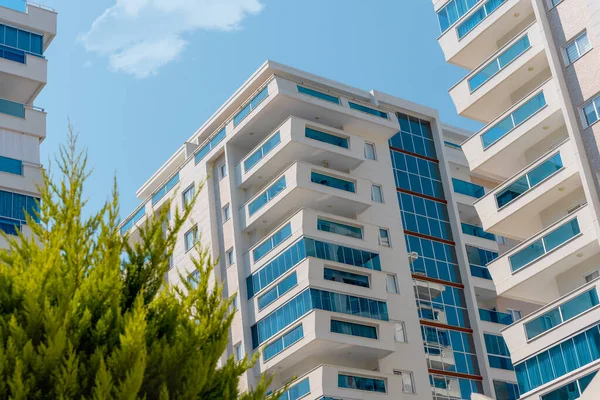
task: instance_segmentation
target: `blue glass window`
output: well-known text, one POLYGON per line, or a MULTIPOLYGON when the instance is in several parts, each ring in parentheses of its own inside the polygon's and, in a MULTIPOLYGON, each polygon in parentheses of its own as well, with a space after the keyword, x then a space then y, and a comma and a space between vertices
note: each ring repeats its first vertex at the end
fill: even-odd
POLYGON ((471 91, 474 91, 494 76, 531 47, 528 35, 526 35, 520 39, 491 61, 476 74, 469 79, 468 83, 471 91))
POLYGON ((25 118, 25 106, 22 104, 3 99, 0 99, 0 113, 1 113, 21 118, 25 118))
POLYGON ((533 97, 514 111, 508 116, 496 123, 485 132, 481 137, 484 149, 486 149, 500 139, 545 107, 546 103, 545 97, 543 91, 533 97))
POLYGON ((448 4, 438 11, 437 13, 441 31, 443 33, 459 19, 482 0, 451 0, 448 4))
POLYGON ((428 368, 432 369, 476 375, 480 375, 480 370, 477 359, 475 347, 472 334, 448 329, 426 326, 422 325, 421 330, 426 357, 428 364, 428 368))
POLYGON ((559 246, 580 234, 580 230, 577 218, 575 218, 563 224, 509 257, 512 271, 514 272, 524 267, 559 246))
POLYGON ((461 228, 463 233, 469 235, 478 237, 490 240, 495 241, 496 239, 495 235, 484 231, 483 228, 469 224, 463 223, 461 223, 461 228))
POLYGON ((457 31, 459 39, 463 38, 466 35, 482 22, 488 16, 505 2, 507 0, 488 0, 476 11, 469 16, 464 22, 457 26, 457 31))
POLYGON ((376 116, 387 119, 389 115, 385 112, 353 102, 349 102, 349 107, 352 109, 356 110, 376 116))
POLYGON ((367 391, 384 393, 386 392, 385 383, 384 379, 379 379, 356 376, 345 375, 343 374, 338 374, 338 387, 343 388, 367 391))
POLYGON ((270 252, 270 251, 292 235, 291 224, 290 222, 283 227, 271 236, 259 246, 252 251, 253 257, 254 262, 256 262, 270 252))
POLYGON ((598 96, 584 106, 583 111, 585 115, 588 127, 600 119, 600 96, 598 96))
POLYGON ((498 257, 498 253, 483 249, 481 249, 471 246, 466 246, 466 250, 467 256, 470 266, 471 275, 477 277, 492 280, 491 276, 489 272, 485 266, 492 261, 498 257))
POLYGON ((0 156, 0 172, 6 172, 12 174, 19 175, 23 175, 23 163, 21 160, 0 156))
POLYGON ((293 386, 285 392, 276 400, 297 400, 305 396, 310 393, 310 385, 309 378, 306 378, 301 381, 293 386))
POLYGON ((311 310, 316 309, 380 320, 389 321, 387 307, 387 303, 371 299, 315 289, 310 288, 305 290, 271 313, 259 321, 251 328, 254 349, 289 326, 302 317, 311 310))
POLYGON ((525 328, 528 338, 531 339, 564 322, 578 315, 599 304, 598 294, 595 288, 572 299, 557 307, 550 310, 539 317, 526 323, 525 328))
POLYGON ((301 238, 270 260, 267 264, 247 278, 247 287, 249 299, 263 289, 291 269, 306 257, 314 257, 322 259, 374 270, 381 270, 380 258, 378 254, 349 247, 307 238, 301 238))
POLYGON ((244 161, 244 171, 247 172, 251 169, 267 154, 280 143, 280 132, 276 132, 274 135, 262 144, 260 148, 256 150, 253 154, 244 161))
POLYGON ((389 146, 395 148, 400 149, 434 159, 437 158, 435 148, 431 126, 429 122, 404 114, 398 113, 397 115, 400 126, 400 131, 389 140, 389 146))
POLYGON ((459 398, 462 399, 471 399, 471 393, 478 393, 483 394, 483 388, 482 381, 473 379, 457 378, 452 376, 444 375, 430 374, 429 378, 432 392, 438 396, 436 400, 444 400, 448 398, 455 399, 459 398))
POLYGON ((391 150, 392 165, 393 169, 396 186, 399 188, 437 198, 444 199, 444 192, 438 163, 418 157, 403 153, 391 150))
POLYGON ((377 339, 377 327, 371 326, 343 321, 333 320, 332 318, 331 323, 331 332, 373 339, 377 339))
POLYGON ((307 127, 305 129, 305 136, 308 138, 340 147, 348 149, 349 145, 348 139, 338 136, 307 127))
POLYGON ((457 193, 463 194, 472 197, 477 198, 482 198, 485 194, 485 190, 482 186, 454 178, 452 178, 453 189, 457 193))
POLYGON ((269 202, 276 196, 286 188, 286 180, 284 175, 259 196, 249 204, 248 208, 250 217, 252 215, 269 202))
POLYGON ((325 267, 324 270, 324 279, 326 280, 348 284, 367 288, 370 287, 369 278, 368 276, 342 271, 337 270, 325 267))
POLYGON ((295 271, 292 274, 283 280, 273 288, 265 292, 262 296, 258 297, 258 303, 259 309, 262 309, 277 299, 297 285, 297 276, 295 271))
POLYGON ((449 216, 446 204, 414 195, 401 192, 397 192, 404 229, 413 232, 422 234, 440 239, 452 241, 453 237, 449 220, 449 216))
POLYGON ((326 186, 333 188, 350 192, 355 193, 355 183, 350 181, 326 175, 312 171, 311 174, 311 182, 326 186))
POLYGON ((358 239, 362 239, 362 228, 358 227, 322 219, 317 219, 317 230, 333 233, 358 239))
POLYGON ((484 338, 487 354, 488 352, 488 360, 491 368, 495 368, 509 370, 514 370, 510 357, 510 353, 502 336, 489 334, 485 333, 484 338))
MULTIPOLYGON (((515 369, 519 386, 520 393, 525 393, 547 383, 559 378, 600 358, 600 332, 597 325, 587 330, 578 334, 536 355, 525 361, 515 365, 515 369)), ((590 381, 584 380, 585 385, 590 381)), ((546 399, 553 399, 551 396, 546 399)))
POLYGON ((496 198, 498 209, 508 204, 542 182, 562 169, 563 165, 560 153, 558 153, 553 155, 530 171, 524 175, 518 178, 508 186, 496 194, 496 198))
POLYGON ((6 233, 12 235, 16 235, 17 230, 21 228, 22 225, 26 224, 26 214, 29 214, 34 221, 39 222, 36 212, 38 211, 39 199, 34 197, 6 191, 0 190, 0 228, 6 233))
POLYGON ((452 286, 439 284, 421 280, 413 279, 414 288, 417 304, 419 318, 433 321, 447 325, 467 328, 470 327, 470 323, 463 289, 452 286))
POLYGON ((276 340, 272 342, 264 348, 264 360, 266 361, 270 359, 303 338, 303 327, 301 323, 300 325, 286 333, 276 340))
POLYGON ((17 59, 13 59, 9 57, 2 57, 14 61, 25 63, 25 53, 41 56, 43 55, 42 42, 43 44, 43 36, 41 35, 24 30, 0 24, 0 48, 14 51, 14 54, 21 54, 21 58, 17 59))
POLYGON ((154 205, 159 201, 178 183, 179 183, 179 173, 176 173, 171 179, 155 192, 152 196, 152 205, 154 205))
POLYGON ((195 155, 195 164, 197 164, 213 149, 225 138, 226 134, 226 129, 224 126, 220 131, 207 142, 195 155))
POLYGON ((479 315, 481 320, 484 321, 496 323, 504 325, 509 325, 513 323, 513 318, 511 314, 501 312, 493 310, 490 310, 479 308, 479 315))
POLYGON ((297 86, 298 92, 327 101, 332 103, 339 104, 339 98, 322 92, 311 89, 298 85, 297 86))
POLYGON ((186 252, 192 249, 196 243, 198 239, 198 229, 199 228, 195 227, 185 233, 184 237, 184 241, 185 249, 186 252))
POLYGON ((411 263, 411 270, 414 274, 423 275, 433 278, 457 283, 461 283, 460 275, 457 258, 454 246, 440 242, 405 234, 405 239, 408 252, 416 252, 420 257, 411 263))
POLYGON ((596 371, 575 381, 569 383, 561 387, 541 396, 541 400, 573 400, 578 399, 585 390, 591 381, 597 373, 596 371))
POLYGON ((267 86, 261 90, 257 95, 253 97, 247 105, 239 112, 233 117, 234 126, 236 126, 248 115, 266 98, 267 98, 269 94, 267 86))
POLYGON ((145 206, 145 204, 142 204, 136 213, 125 221, 120 230, 121 235, 123 235, 132 228, 135 223, 136 223, 144 217, 146 213, 145 206))
POLYGON ((496 400, 519 400, 519 394, 518 385, 514 383, 499 381, 493 380, 494 387, 494 391, 496 395, 496 400))

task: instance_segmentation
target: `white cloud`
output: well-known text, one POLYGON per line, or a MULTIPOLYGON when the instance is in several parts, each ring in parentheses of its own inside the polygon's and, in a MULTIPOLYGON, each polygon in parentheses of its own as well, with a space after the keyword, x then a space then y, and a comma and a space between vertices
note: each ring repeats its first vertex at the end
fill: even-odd
POLYGON ((247 16, 259 13, 263 7, 259 0, 116 0, 116 4, 108 9, 93 22, 88 32, 80 35, 80 39, 87 51, 107 57, 111 70, 127 73, 139 78, 144 78, 157 74, 159 69, 177 58, 186 46, 185 34, 198 30, 207 30, 230 31, 239 29, 242 22, 247 16))

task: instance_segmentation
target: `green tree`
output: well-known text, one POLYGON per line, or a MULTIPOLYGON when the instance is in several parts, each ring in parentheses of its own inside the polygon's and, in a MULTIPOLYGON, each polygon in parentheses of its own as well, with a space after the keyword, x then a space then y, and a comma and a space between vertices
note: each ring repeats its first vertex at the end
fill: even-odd
POLYGON ((179 230, 189 215, 195 200, 182 210, 177 210, 169 223, 166 206, 139 231, 139 239, 132 244, 118 232, 119 210, 116 183, 111 197, 98 211, 86 218, 81 214, 86 202, 82 196, 84 182, 88 176, 85 153, 77 150, 75 135, 71 134, 68 145, 62 147, 56 161, 60 174, 58 181, 44 173, 38 223, 28 216, 27 222, 33 233, 32 237, 9 238, 10 251, 0 250, 0 398, 23 399, 246 399, 264 399, 270 380, 264 374, 252 392, 238 393, 239 377, 254 365, 256 357, 235 362, 232 356, 220 369, 216 363, 226 348, 233 315, 230 311, 231 298, 223 299, 223 285, 208 283, 215 263, 206 249, 199 248, 194 262, 200 277, 192 286, 182 275, 183 287, 168 286, 164 279, 179 230))

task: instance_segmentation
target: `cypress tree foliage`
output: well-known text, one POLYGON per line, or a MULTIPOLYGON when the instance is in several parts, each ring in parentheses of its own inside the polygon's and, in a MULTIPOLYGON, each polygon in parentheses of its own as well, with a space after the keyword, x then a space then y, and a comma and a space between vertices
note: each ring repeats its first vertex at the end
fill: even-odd
POLYGON ((75 136, 71 133, 67 146, 62 147, 56 161, 62 178, 57 182, 44 173, 38 224, 28 217, 27 223, 33 234, 29 239, 20 234, 18 240, 9 237, 10 251, 0 250, 0 399, 235 399, 252 400, 265 398, 270 379, 263 375, 258 385, 251 392, 239 394, 238 383, 241 375, 254 366, 257 357, 234 362, 233 356, 219 369, 216 362, 226 349, 233 314, 230 310, 231 299, 223 299, 223 285, 208 283, 215 263, 205 249, 199 249, 193 261, 200 275, 192 286, 182 275, 183 287, 168 286, 163 279, 169 268, 168 255, 172 253, 179 230, 190 214, 194 201, 182 210, 177 210, 169 223, 166 206, 139 231, 140 239, 133 244, 120 235, 118 227, 118 195, 115 184, 111 198, 95 213, 85 219, 81 212, 86 203, 82 196, 84 182, 88 176, 86 154, 77 150, 75 136))

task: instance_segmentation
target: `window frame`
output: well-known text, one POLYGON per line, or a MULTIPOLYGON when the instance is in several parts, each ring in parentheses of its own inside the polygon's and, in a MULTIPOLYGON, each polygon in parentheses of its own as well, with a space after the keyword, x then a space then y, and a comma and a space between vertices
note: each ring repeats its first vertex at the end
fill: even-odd
POLYGON ((600 102, 600 93, 598 93, 589 100, 584 103, 579 107, 580 113, 581 118, 583 123, 584 129, 586 129, 594 125, 600 121, 600 109, 595 102, 600 102), (589 124, 587 116, 584 109, 591 105, 594 107, 597 119, 589 124))
POLYGON ((198 241, 198 226, 196 225, 192 227, 192 228, 185 232, 184 237, 184 243, 185 253, 186 253, 193 249, 198 241), (187 240, 188 234, 193 234, 193 242, 191 246, 188 246, 188 242, 187 240))
POLYGON ((377 161, 377 154, 376 147, 375 143, 365 141, 364 151, 364 155, 365 159, 375 161, 377 161), (368 157, 367 154, 367 148, 370 146, 372 149, 373 158, 368 157))
POLYGON ((385 203, 384 195, 383 193, 383 189, 382 185, 378 184, 372 183, 371 194, 371 200, 376 203, 383 204, 385 203), (374 188, 378 188, 381 199, 381 201, 379 201, 375 200, 374 192, 374 188))
POLYGON ((388 228, 385 228, 379 227, 378 239, 380 247, 381 246, 390 248, 392 247, 391 243, 390 232, 388 228), (382 232, 386 232, 387 236, 386 241, 387 239, 387 243, 384 241, 381 234, 382 232))
POLYGON ((228 176, 227 164, 224 160, 221 164, 220 163, 218 168, 219 174, 219 180, 221 180, 228 176))
POLYGON ((240 341, 233 346, 233 351, 234 359, 236 362, 240 362, 242 358, 242 344, 240 341))
POLYGON ((517 309, 507 308, 507 313, 511 314, 513 321, 514 322, 518 321, 523 318, 522 311, 523 310, 517 309), (518 313, 519 318, 516 318, 516 316, 518 313))
POLYGON ((223 224, 231 219, 231 212, 230 203, 226 203, 222 208, 222 212, 223 224))
POLYGON ((390 321, 394 323, 394 341, 400 343, 408 343, 408 338, 406 330, 406 325, 404 321, 390 321), (400 326, 402 334, 404 340, 397 340, 397 334, 395 333, 399 330, 397 330, 397 326, 400 326))
POLYGON ((414 375, 412 371, 401 370, 394 369, 393 374, 402 378, 402 393, 412 394, 416 394, 416 390, 415 386, 414 375), (409 377, 410 381, 410 391, 406 391, 405 388, 405 381, 404 383, 405 374, 409 377))
POLYGON ((235 265, 236 262, 235 258, 234 249, 232 246, 230 249, 226 251, 226 263, 228 267, 231 266, 235 265))
POLYGON ((183 207, 185 207, 190 204, 188 203, 190 202, 186 202, 186 194, 190 193, 190 191, 192 200, 195 194, 195 184, 190 184, 182 193, 182 203, 183 207))
POLYGON ((399 291, 397 275, 392 273, 386 273, 386 289, 387 293, 395 294, 399 294, 400 292, 399 291), (390 277, 393 281, 393 283, 395 291, 389 291, 390 277))
POLYGON ((586 54, 593 50, 593 46, 589 36, 587 30, 583 30, 583 31, 575 35, 574 38, 565 43, 562 48, 562 52, 566 68, 572 65, 580 59, 586 54), (584 36, 586 36, 587 40, 589 44, 589 49, 582 53, 579 48, 578 40, 584 36), (571 61, 568 54, 567 50, 571 45, 575 45, 578 53, 578 57, 571 61))
POLYGON ((600 268, 597 268, 585 274, 584 275, 584 280, 586 284, 589 283, 595 279, 598 279, 596 278, 600 277, 600 268), (597 274, 599 275, 594 278, 590 279, 589 281, 586 279, 590 276, 596 274, 597 274))
POLYGON ((563 3, 564 0, 556 0, 556 4, 555 2, 554 4, 555 0, 547 0, 548 2, 548 11, 552 10, 562 3, 563 3))

